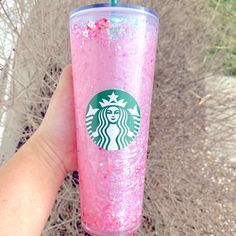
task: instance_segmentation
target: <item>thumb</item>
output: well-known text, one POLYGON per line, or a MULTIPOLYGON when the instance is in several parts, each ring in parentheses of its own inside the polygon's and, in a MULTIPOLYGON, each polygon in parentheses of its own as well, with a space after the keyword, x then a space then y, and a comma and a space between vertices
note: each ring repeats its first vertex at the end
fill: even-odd
POLYGON ((63 71, 60 77, 58 85, 53 95, 48 108, 47 112, 43 121, 39 129, 39 131, 44 140, 52 150, 63 162, 67 170, 71 170, 76 169, 76 135, 74 109, 73 83, 73 82, 71 65, 67 65, 63 71))
POLYGON ((71 65, 67 65, 63 70, 60 77, 58 85, 52 97, 51 103, 55 102, 56 101, 61 101, 60 97, 66 97, 70 99, 73 97, 73 90, 72 71, 72 67, 71 65))
POLYGON ((47 126, 47 128, 60 126, 60 130, 65 124, 74 120, 74 110, 73 91, 72 70, 72 69, 71 65, 67 65, 62 72, 61 76, 60 77, 58 85, 52 97, 46 114, 43 123, 43 125, 47 126))

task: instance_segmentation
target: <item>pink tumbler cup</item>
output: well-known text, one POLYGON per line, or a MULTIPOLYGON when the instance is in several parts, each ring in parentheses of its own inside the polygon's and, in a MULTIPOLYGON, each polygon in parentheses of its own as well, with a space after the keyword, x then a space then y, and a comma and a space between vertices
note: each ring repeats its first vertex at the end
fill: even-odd
POLYGON ((92 235, 111 236, 131 235, 136 232, 141 222, 142 215, 144 186, 147 150, 152 94, 159 19, 157 14, 152 10, 138 6, 126 4, 113 4, 105 3, 81 7, 71 12, 70 17, 70 28, 75 108, 79 174, 82 223, 84 230, 92 235))

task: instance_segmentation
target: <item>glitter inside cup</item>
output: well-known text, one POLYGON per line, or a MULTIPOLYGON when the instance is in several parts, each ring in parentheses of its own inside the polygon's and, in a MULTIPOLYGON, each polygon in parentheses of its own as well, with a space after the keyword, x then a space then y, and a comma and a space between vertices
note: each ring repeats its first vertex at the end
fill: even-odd
POLYGON ((120 18, 113 17, 110 19, 105 18, 101 18, 95 21, 89 20, 86 22, 77 23, 71 26, 71 29, 73 37, 78 38, 82 36, 87 39, 91 39, 91 40, 97 37, 107 37, 107 39, 114 40, 121 40, 123 36, 124 37, 127 37, 132 38, 136 30, 140 29, 144 25, 146 20, 145 16, 139 18, 138 19, 134 18, 132 20, 125 17, 120 18))
MULTIPOLYGON (((157 39, 158 19, 142 11, 119 8, 107 7, 103 9, 88 10, 86 14, 79 14, 71 18, 70 24, 75 104, 77 131, 78 160, 80 179, 80 192, 82 221, 84 229, 90 233, 97 235, 131 235, 137 229, 141 222, 148 137, 150 115, 157 39), (128 94, 133 98, 140 108, 141 117, 138 132, 131 142, 127 142, 123 139, 126 145, 119 149, 105 150, 99 141, 95 142, 93 137, 98 137, 104 130, 104 137, 109 136, 112 140, 109 128, 116 124, 100 125, 104 117, 96 121, 99 125, 93 125, 94 118, 87 115, 89 106, 92 114, 98 113, 111 106, 108 104, 117 104, 112 108, 125 114, 135 114, 135 106, 130 103, 129 97, 122 97, 124 92, 128 94), (102 107, 90 102, 100 93, 105 95, 99 98, 97 104, 102 104, 102 107)), ((134 133, 130 124, 126 122, 126 128, 123 136, 134 133)), ((113 128, 113 135, 121 130, 113 128)))

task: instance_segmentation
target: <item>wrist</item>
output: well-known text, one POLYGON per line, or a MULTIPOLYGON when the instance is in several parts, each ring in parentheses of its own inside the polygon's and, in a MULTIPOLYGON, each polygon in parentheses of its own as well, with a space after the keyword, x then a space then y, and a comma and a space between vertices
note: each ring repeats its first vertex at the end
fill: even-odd
POLYGON ((22 151, 27 153, 28 154, 24 156, 29 156, 30 158, 34 158, 38 163, 40 165, 46 170, 51 173, 56 175, 57 176, 65 176, 67 172, 63 162, 57 153, 53 148, 52 145, 44 135, 39 130, 34 133, 34 134, 22 148, 22 151))
POLYGON ((65 169, 57 156, 50 147, 50 146, 37 131, 27 142, 0 170, 0 203, 5 203, 0 205, 0 235, 13 235, 17 236, 24 235, 40 235, 47 220, 53 206, 59 189, 65 177, 65 169), (34 212, 33 216, 31 218, 32 208, 34 212), (13 224, 19 227, 12 227, 13 224))

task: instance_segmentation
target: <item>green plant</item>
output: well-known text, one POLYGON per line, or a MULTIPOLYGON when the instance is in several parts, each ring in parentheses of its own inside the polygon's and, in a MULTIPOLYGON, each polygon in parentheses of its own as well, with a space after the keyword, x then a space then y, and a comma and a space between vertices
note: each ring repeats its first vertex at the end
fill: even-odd
POLYGON ((211 22, 211 27, 212 33, 216 41, 211 45, 208 46, 207 53, 207 58, 210 59, 213 57, 218 57, 220 62, 219 69, 227 75, 236 76, 236 0, 210 0, 208 4, 211 14, 210 20, 211 22))

